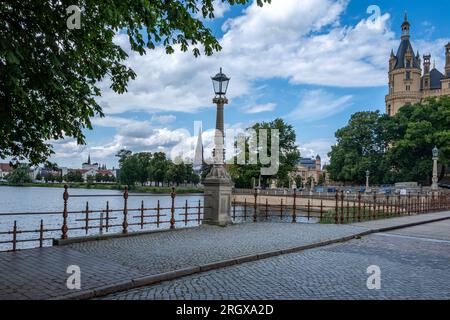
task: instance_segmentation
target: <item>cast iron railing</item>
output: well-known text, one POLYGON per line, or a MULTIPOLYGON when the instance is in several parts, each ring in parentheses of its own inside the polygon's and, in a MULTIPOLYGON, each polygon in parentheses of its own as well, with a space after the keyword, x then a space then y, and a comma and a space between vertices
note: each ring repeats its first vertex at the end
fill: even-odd
POLYGON ((175 201, 177 196, 175 187, 170 194, 130 194, 127 188, 120 194, 69 194, 68 186, 65 186, 63 197, 63 211, 41 212, 28 212, 0 213, 0 225, 5 224, 1 219, 7 217, 14 219, 18 217, 25 218, 33 216, 46 217, 54 222, 52 226, 43 217, 36 228, 22 228, 16 219, 12 222, 11 230, 4 231, 5 229, 0 230, 0 251, 14 251, 21 249, 20 245, 26 243, 33 243, 35 247, 42 247, 48 242, 53 242, 57 239, 66 240, 75 236, 100 236, 104 234, 126 234, 134 232, 163 228, 172 229, 179 227, 197 226, 201 224, 204 218, 204 202, 200 200, 191 203, 186 199, 183 205, 176 205, 175 201), (100 197, 117 197, 123 199, 123 205, 119 208, 112 208, 107 200, 103 209, 92 209, 88 200, 82 210, 69 210, 70 199, 81 198, 98 198, 100 197), (147 207, 144 200, 140 200, 140 206, 130 207, 129 199, 133 197, 157 197, 156 206, 147 207), (168 196, 170 205, 161 205, 160 198, 168 196), (146 228, 151 225, 154 228, 146 228))

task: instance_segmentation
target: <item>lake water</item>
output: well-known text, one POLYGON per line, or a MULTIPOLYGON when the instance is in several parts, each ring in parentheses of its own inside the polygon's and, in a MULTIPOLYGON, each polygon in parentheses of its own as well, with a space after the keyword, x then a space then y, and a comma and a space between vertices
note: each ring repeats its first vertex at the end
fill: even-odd
MULTIPOLYGON (((57 229, 57 231, 46 232, 45 237, 59 238, 61 236, 62 212, 64 207, 63 196, 64 189, 60 188, 26 187, 18 187, 0 186, 0 233, 12 230, 15 220, 17 224, 17 230, 39 230, 41 218, 44 224, 44 229, 57 229), (6 213, 29 213, 54 212, 54 214, 2 215, 6 213)), ((109 225, 121 225, 123 220, 123 209, 124 203, 123 192, 116 190, 69 189, 68 212, 86 211, 86 202, 88 202, 89 210, 105 210, 107 202, 109 202, 109 210, 118 210, 109 214, 109 225)), ((160 213, 166 215, 160 217, 160 228, 169 228, 171 200, 170 195, 139 194, 130 192, 128 200, 128 224, 141 223, 140 215, 141 201, 144 201, 144 208, 155 208, 159 199, 161 209, 160 213)), ((89 222, 90 229, 84 231, 85 221, 79 221, 85 218, 85 213, 69 213, 68 222, 69 227, 81 228, 78 230, 70 230, 68 234, 71 237, 100 234, 100 213, 90 213, 90 217, 99 220, 89 222)), ((175 199, 175 207, 180 207, 175 211, 176 227, 197 226, 198 221, 189 221, 185 224, 184 207, 187 201, 188 207, 197 207, 200 201, 203 207, 203 195, 195 194, 177 195, 175 199)), ((20 239, 39 238, 39 233, 21 233, 16 237, 20 239)), ((19 243, 18 248, 36 247, 36 242, 19 243)), ((187 219, 197 219, 198 208, 189 208, 188 213, 194 214, 187 219)), ((12 234, 0 234, 0 242, 12 240, 12 234)), ((122 231, 122 226, 110 227, 108 233, 118 233, 122 231)), ((102 214, 102 232, 106 234, 106 213, 102 214)), ((142 230, 140 225, 129 225, 129 232, 142 230)), ((156 224, 144 225, 143 230, 150 230, 158 228, 156 224)), ((156 222, 157 217, 145 217, 143 222, 156 222)), ((0 244, 0 250, 11 249, 11 244, 0 244)), ((156 210, 147 210, 144 215, 156 215, 156 210)), ((50 239, 44 245, 51 245, 50 239)))

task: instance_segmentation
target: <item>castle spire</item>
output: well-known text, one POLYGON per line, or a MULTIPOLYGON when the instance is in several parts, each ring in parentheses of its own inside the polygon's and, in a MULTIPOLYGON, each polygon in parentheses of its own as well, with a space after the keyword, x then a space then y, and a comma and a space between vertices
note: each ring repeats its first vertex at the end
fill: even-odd
POLYGON ((88 155, 88 160, 87 162, 90 166, 91 162, 90 157, 90 152, 88 155))
POLYGON ((402 31, 402 35, 401 39, 404 40, 405 40, 409 39, 410 35, 410 26, 411 26, 408 20, 407 12, 405 11, 404 21, 401 26, 402 31))

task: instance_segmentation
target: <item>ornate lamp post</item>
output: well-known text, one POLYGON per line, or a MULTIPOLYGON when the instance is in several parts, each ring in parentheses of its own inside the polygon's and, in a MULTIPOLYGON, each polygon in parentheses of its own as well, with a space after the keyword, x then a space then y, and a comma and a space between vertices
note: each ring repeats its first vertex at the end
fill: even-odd
POLYGON ((368 169, 366 172, 366 183, 365 192, 367 193, 369 189, 369 184, 370 172, 368 169))
POLYGON ((434 190, 438 190, 438 183, 437 168, 437 164, 439 153, 439 151, 437 147, 435 146, 432 151, 433 159, 432 157, 433 163, 432 184, 431 189, 434 190))
POLYGON ((224 137, 224 105, 228 103, 228 99, 225 97, 230 79, 222 71, 220 67, 220 72, 212 77, 213 87, 215 94, 213 101, 217 106, 216 120, 215 147, 213 153, 214 163, 212 168, 203 183, 205 190, 204 194, 205 196, 204 201, 205 205, 204 214, 204 223, 208 224, 225 226, 231 223, 231 216, 232 180, 224 165, 225 160, 224 137))

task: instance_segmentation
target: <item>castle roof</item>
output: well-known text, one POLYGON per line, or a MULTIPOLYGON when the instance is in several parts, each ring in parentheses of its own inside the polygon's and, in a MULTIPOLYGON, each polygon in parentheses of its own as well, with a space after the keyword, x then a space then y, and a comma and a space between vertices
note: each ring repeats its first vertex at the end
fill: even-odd
MULTIPOLYGON (((442 85, 441 80, 445 78, 445 75, 435 68, 433 68, 430 72, 430 88, 431 90, 440 89, 442 88, 442 85)), ((422 77, 421 88, 422 89, 424 88, 423 81, 424 81, 424 77, 422 77)))
POLYGON ((435 68, 433 68, 430 72, 430 89, 440 89, 441 87, 441 80, 445 78, 445 77, 440 71, 435 68))
POLYGON ((405 68, 405 57, 407 52, 409 51, 411 52, 412 60, 412 67, 416 68, 420 68, 420 64, 419 59, 418 57, 414 55, 414 51, 410 41, 408 41, 410 40, 405 38, 404 40, 403 38, 398 49, 397 54, 395 57, 396 59, 396 63, 393 70, 398 69, 405 68))
POLYGON ((316 161, 315 159, 307 158, 301 158, 298 163, 301 166, 311 169, 315 169, 316 167, 316 161))

